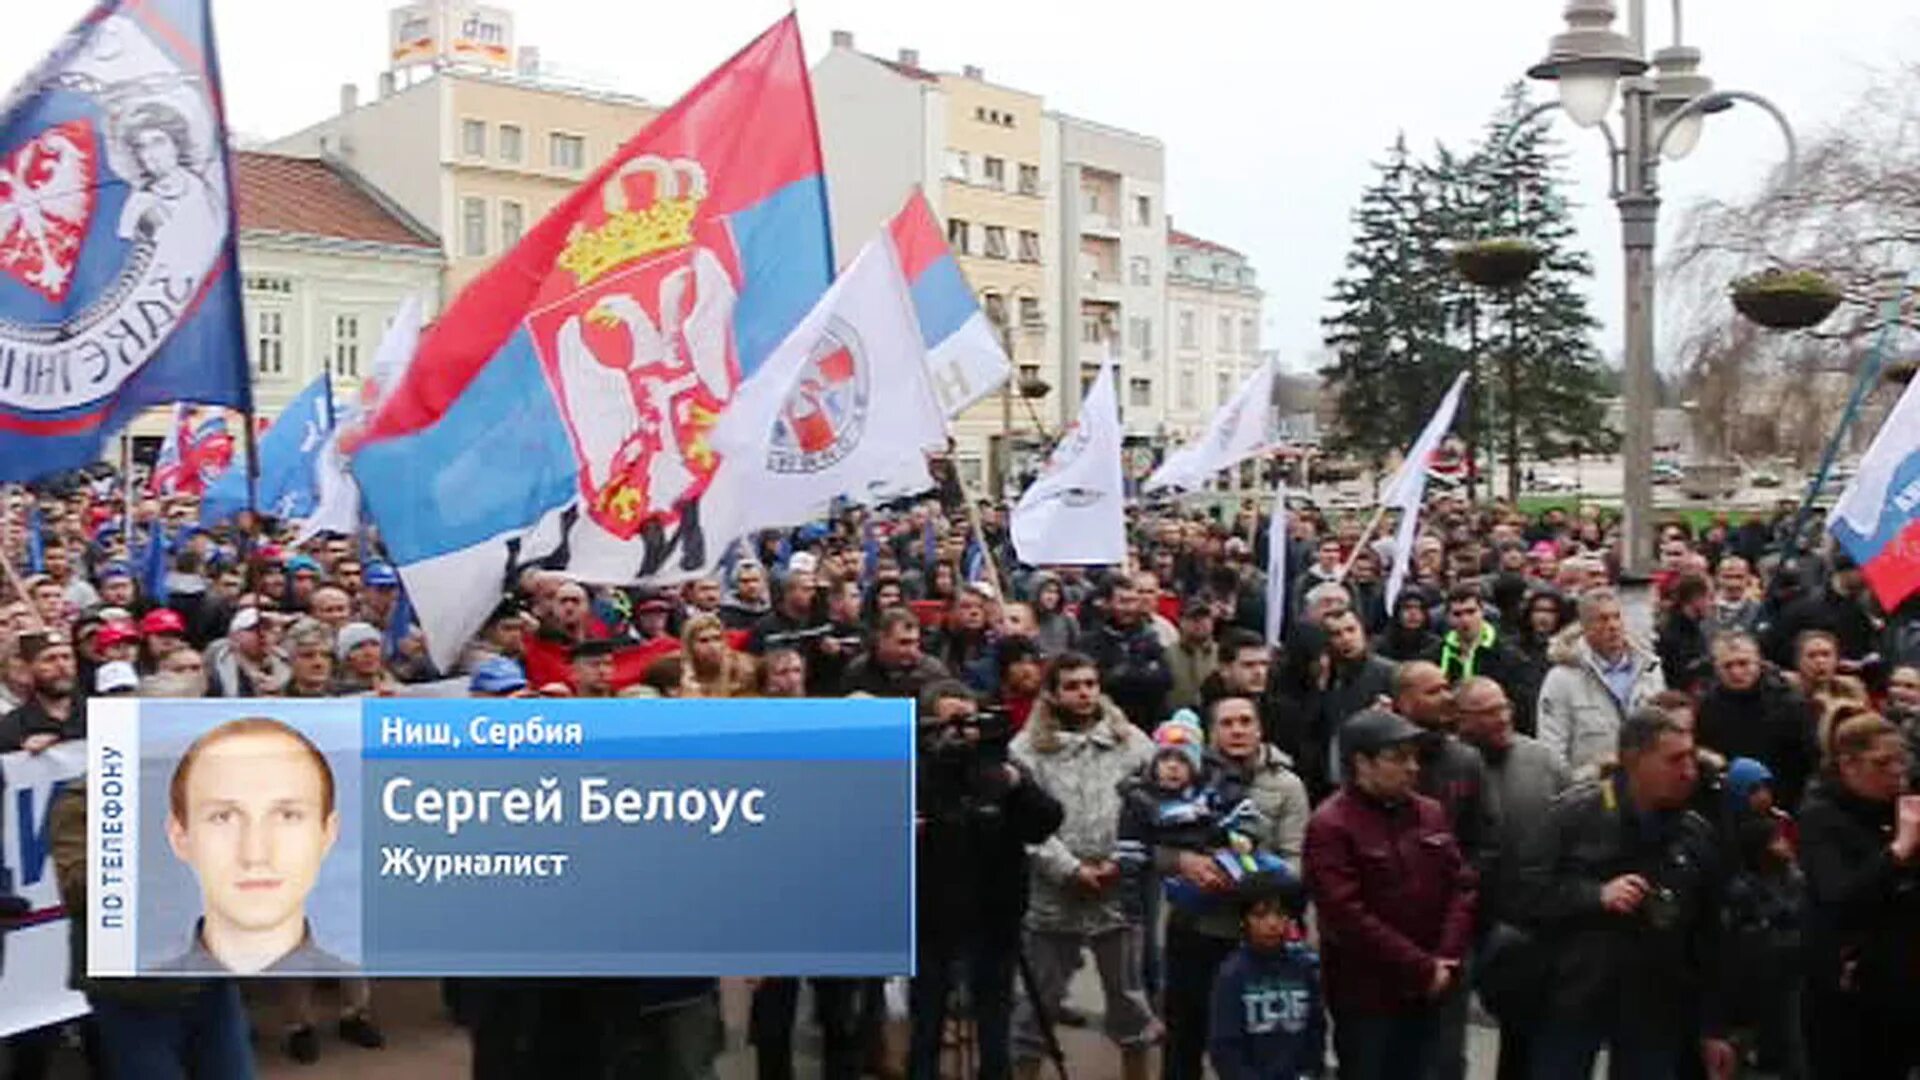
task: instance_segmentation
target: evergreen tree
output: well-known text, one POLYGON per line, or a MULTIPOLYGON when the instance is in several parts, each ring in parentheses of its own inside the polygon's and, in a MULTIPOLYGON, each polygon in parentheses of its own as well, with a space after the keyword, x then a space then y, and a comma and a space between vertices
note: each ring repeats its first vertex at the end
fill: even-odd
POLYGON ((1442 247, 1444 218, 1430 173, 1411 157, 1403 135, 1392 145, 1374 183, 1363 194, 1354 216, 1356 233, 1343 273, 1330 296, 1338 311, 1324 320, 1325 340, 1335 359, 1319 371, 1335 403, 1338 425, 1328 441, 1335 452, 1351 454, 1379 466, 1411 443, 1465 359, 1450 337, 1448 300, 1453 275, 1442 247))
POLYGON ((1606 427, 1603 403, 1611 377, 1593 340, 1598 324, 1589 311, 1585 291, 1594 274, 1590 256, 1579 247, 1568 201, 1562 195, 1564 153, 1542 123, 1515 129, 1516 122, 1533 105, 1524 82, 1508 88, 1484 138, 1462 169, 1442 155, 1442 163, 1453 166, 1444 174, 1433 171, 1429 182, 1455 193, 1441 203, 1472 208, 1458 237, 1516 236, 1533 242, 1542 253, 1540 268, 1518 288, 1476 296, 1452 295, 1450 305, 1478 310, 1480 320, 1479 378, 1475 404, 1483 446, 1496 447, 1508 465, 1508 485, 1517 495, 1519 460, 1560 458, 1574 452, 1612 452, 1619 435, 1606 427))

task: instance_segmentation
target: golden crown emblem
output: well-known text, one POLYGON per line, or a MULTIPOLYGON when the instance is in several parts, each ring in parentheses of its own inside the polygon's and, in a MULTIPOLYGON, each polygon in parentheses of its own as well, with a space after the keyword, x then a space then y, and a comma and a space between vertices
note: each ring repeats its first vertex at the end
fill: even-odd
POLYGON ((611 271, 658 252, 692 244, 692 225, 707 194, 707 178, 699 162, 685 159, 668 160, 654 155, 639 155, 626 163, 602 185, 602 197, 608 220, 592 229, 575 224, 557 264, 574 275, 578 286, 589 284, 611 271), (625 180, 638 172, 654 176, 653 202, 638 209, 629 204, 625 180))

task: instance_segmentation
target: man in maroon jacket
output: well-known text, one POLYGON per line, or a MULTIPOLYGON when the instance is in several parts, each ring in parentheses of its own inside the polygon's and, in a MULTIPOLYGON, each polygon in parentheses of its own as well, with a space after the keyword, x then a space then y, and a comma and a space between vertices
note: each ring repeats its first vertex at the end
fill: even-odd
POLYGON ((1373 708, 1354 715, 1340 730, 1343 788, 1320 806, 1308 823, 1304 859, 1310 895, 1319 912, 1326 997, 1333 1017, 1342 1080, 1416 1080, 1442 1068, 1444 1026, 1451 1021, 1441 1006, 1462 976, 1461 962, 1470 949, 1477 895, 1475 873, 1463 857, 1441 804, 1416 792, 1419 766, 1415 744, 1422 730, 1392 712, 1373 708))

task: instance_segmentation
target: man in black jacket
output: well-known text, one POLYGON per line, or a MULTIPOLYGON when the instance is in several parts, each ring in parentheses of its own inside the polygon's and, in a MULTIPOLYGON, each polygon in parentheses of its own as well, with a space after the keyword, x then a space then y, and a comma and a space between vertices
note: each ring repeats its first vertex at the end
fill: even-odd
POLYGON ((1529 670, 1510 639, 1487 618, 1485 597, 1479 585, 1463 582, 1450 590, 1447 602, 1448 628, 1424 658, 1438 665, 1448 683, 1456 688, 1477 675, 1497 682, 1515 705, 1514 726, 1521 734, 1532 735, 1535 730, 1533 707, 1539 688, 1531 682, 1529 670))
POLYGON ((1715 638, 1712 649, 1715 678, 1702 696, 1697 709, 1697 738, 1702 745, 1730 761, 1744 756, 1765 763, 1773 774, 1776 805, 1796 811, 1818 760, 1811 711, 1807 699, 1777 672, 1764 665, 1756 639, 1745 631, 1729 631, 1715 638))
POLYGON ((1303 775, 1317 799, 1339 786, 1341 779, 1336 758, 1340 728, 1348 718, 1392 696, 1395 664, 1371 652, 1365 628, 1359 616, 1350 609, 1337 609, 1323 616, 1320 624, 1326 644, 1317 682, 1314 712, 1307 753, 1301 758, 1303 775))
POLYGON ((1708 1076, 1731 1076, 1735 1052, 1714 1032, 1711 975, 1717 971, 1716 927, 1723 888, 1719 850, 1712 826, 1686 808, 1698 776, 1693 737, 1682 723, 1655 709, 1636 710, 1622 723, 1618 738, 1619 767, 1611 776, 1577 785, 1558 797, 1521 855, 1516 908, 1554 958, 1553 974, 1538 985, 1545 1017, 1536 1042, 1534 1076, 1585 1077, 1605 1045, 1616 1076, 1669 1076, 1689 1041, 1698 1040, 1708 1076))
POLYGON ((1082 641, 1086 651, 1097 663, 1102 689, 1135 726, 1148 733, 1166 716, 1166 700, 1172 686, 1172 674, 1165 661, 1164 650, 1152 625, 1143 596, 1131 579, 1123 576, 1114 580, 1108 597, 1107 618, 1082 641))
POLYGON ((1704 577, 1690 574, 1677 579, 1670 592, 1671 607, 1666 615, 1656 643, 1656 650, 1668 688, 1694 692, 1710 676, 1713 662, 1709 654, 1705 624, 1713 609, 1712 587, 1704 577))
POLYGON ((906 608, 892 608, 881 613, 868 651, 855 659, 848 667, 839 692, 848 694, 861 693, 876 697, 916 698, 928 684, 949 674, 943 664, 922 654, 922 629, 915 615, 906 608))
MULTIPOLYGON (((1833 570, 1825 588, 1803 596, 1786 606, 1777 621, 1770 628, 1765 642, 1767 657, 1783 668, 1792 666, 1792 651, 1801 634, 1809 630, 1824 630, 1836 636, 1842 661, 1856 663, 1874 652, 1877 637, 1872 621, 1862 603, 1863 575, 1856 563, 1843 551, 1833 556, 1833 570)), ((1843 664, 1843 673, 1854 674, 1843 664)))
POLYGON ((1217 648, 1219 666, 1200 686, 1200 708, 1203 716, 1210 716, 1212 703, 1227 696, 1245 697, 1255 703, 1262 730, 1263 741, 1279 748, 1295 761, 1300 761, 1306 749, 1307 717, 1300 703, 1279 691, 1272 673, 1272 650, 1258 634, 1234 628, 1227 631, 1217 648))
POLYGON ((1010 1075, 1011 1017, 1014 975, 1028 894, 1026 846, 1043 842, 1057 831, 1065 816, 1061 805, 1005 754, 1005 731, 983 738, 977 699, 965 685, 949 678, 929 685, 920 697, 920 758, 916 870, 918 974, 910 988, 911 1035, 908 1076, 938 1076, 948 997, 957 964, 965 968, 980 1058, 977 1075, 984 1080, 1004 1080, 1010 1075))

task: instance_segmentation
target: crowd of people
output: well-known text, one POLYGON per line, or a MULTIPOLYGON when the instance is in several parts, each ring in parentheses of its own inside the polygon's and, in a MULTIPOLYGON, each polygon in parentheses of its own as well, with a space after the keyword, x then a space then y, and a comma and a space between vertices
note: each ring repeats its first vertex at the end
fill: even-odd
MULTIPOLYGON (((1267 641, 1266 513, 1131 506, 1126 567, 1023 567, 1011 556, 1002 508, 932 500, 861 512, 742 545, 718 575, 667 588, 595 586, 542 567, 518 568, 454 671, 434 671, 374 538, 323 536, 295 548, 279 522, 199 529, 191 498, 120 501, 80 487, 14 494, 0 545, 15 572, 0 596, 0 751, 37 751, 84 736, 91 697, 300 697, 405 693, 428 682, 480 697, 903 697, 918 702, 917 976, 909 983, 905 1055, 889 1055, 886 987, 880 980, 808 980, 827 1077, 935 1076, 962 1058, 983 1078, 1041 1076, 1061 1025, 1085 1025, 1066 988, 1091 953, 1116 1062, 1099 1075, 1232 1080, 1333 1075, 1354 1080, 1461 1079, 1476 1003, 1498 1023, 1500 1077, 1585 1077, 1604 1048, 1616 1077, 1906 1078, 1920 1055, 1920 822, 1913 747, 1920 734, 1920 600, 1881 612, 1845 555, 1803 552, 1776 519, 1661 528, 1652 637, 1628 630, 1613 520, 1593 510, 1530 515, 1441 493, 1429 502, 1400 595, 1385 597, 1391 545, 1364 537, 1362 520, 1296 505, 1288 516, 1281 641, 1267 641), (164 576, 138 570, 159 531, 169 535, 164 576)), ((472 1035, 474 1076, 711 1077, 722 1043, 718 985, 711 979, 447 980, 447 1006, 472 1035)), ((229 981, 87 980, 78 932, 72 978, 92 1003, 87 1055, 112 1077, 173 1076, 153 1063, 191 1059, 194 1077, 250 1075, 248 1014, 229 981)), ((800 983, 771 977, 753 982, 749 1034, 762 1078, 793 1076, 800 983)), ((69 791, 55 811, 54 856, 68 907, 84 911, 84 799, 69 791)), ((279 1051, 309 1064, 324 1055, 310 984, 290 982, 279 1051)), ((378 1048, 377 985, 345 979, 338 1035, 378 1048)), ((13 1039, 14 1076, 33 1077, 53 1037, 42 1031, 13 1039)))

